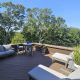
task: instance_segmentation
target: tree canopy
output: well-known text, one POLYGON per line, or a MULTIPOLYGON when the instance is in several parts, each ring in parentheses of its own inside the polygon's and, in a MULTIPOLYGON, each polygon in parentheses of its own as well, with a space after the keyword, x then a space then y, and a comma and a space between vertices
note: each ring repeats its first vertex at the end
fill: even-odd
MULTIPOLYGON (((1 3, 0 6, 1 6, 0 8, 4 8, 3 12, 0 13, 0 24, 3 29, 4 29, 5 33, 4 37, 6 41, 6 43, 11 43, 11 41, 14 42, 14 37, 17 38, 15 35, 15 31, 17 30, 21 30, 22 31, 18 37, 22 38, 22 39, 24 38, 19 36, 23 35, 25 39, 25 40, 34 42, 38 42, 52 44, 56 45, 69 46, 75 46, 80 44, 80 29, 74 28, 67 26, 65 19, 64 19, 61 17, 55 16, 55 14, 53 14, 52 10, 47 8, 27 8, 20 4, 14 4, 11 2, 4 2, 6 3, 1 3)), ((0 28, 1 33, 3 33, 3 32, 0 28)), ((0 42, 2 41, 1 39, 0 42)), ((3 43, 5 42, 4 40, 3 43)), ((17 33, 16 34, 17 36, 17 33)))
POLYGON ((18 4, 14 4, 11 2, 5 2, 1 4, 0 3, 1 8, 5 9, 4 10, 1 14, 1 18, 0 16, 1 20, 1 22, 0 20, 1 25, 5 30, 7 33, 5 37, 6 38, 6 42, 5 42, 6 44, 8 40, 11 36, 9 33, 14 31, 15 30, 21 29, 24 22, 24 17, 25 9, 23 5, 18 4))

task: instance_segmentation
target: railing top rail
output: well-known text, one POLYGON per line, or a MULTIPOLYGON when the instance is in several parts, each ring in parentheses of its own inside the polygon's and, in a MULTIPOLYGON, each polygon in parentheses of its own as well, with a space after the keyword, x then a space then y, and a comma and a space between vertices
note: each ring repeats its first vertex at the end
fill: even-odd
POLYGON ((73 48, 71 47, 67 47, 54 45, 45 44, 39 43, 32 43, 35 45, 45 45, 45 46, 54 48, 66 50, 73 51, 73 48))

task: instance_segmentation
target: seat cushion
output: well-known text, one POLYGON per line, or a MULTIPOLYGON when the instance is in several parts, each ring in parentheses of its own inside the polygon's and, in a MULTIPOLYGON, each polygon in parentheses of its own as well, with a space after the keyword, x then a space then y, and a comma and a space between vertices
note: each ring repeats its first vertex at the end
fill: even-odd
POLYGON ((12 50, 9 50, 5 51, 5 54, 12 54, 16 51, 12 50))
POLYGON ((68 58, 69 56, 65 54, 60 53, 56 53, 52 55, 52 58, 57 60, 60 61, 65 62, 65 64, 68 60, 68 58))
POLYGON ((65 77, 66 79, 66 76, 57 72, 58 71, 55 71, 45 66, 40 64, 41 65, 39 65, 33 69, 29 72, 28 73, 30 76, 37 80, 64 80, 65 77))
POLYGON ((5 51, 1 52, 0 53, 0 57, 5 56, 6 55, 5 51))
POLYGON ((15 54, 15 51, 13 50, 9 50, 1 52, 0 53, 0 57, 5 57, 6 56, 15 54))

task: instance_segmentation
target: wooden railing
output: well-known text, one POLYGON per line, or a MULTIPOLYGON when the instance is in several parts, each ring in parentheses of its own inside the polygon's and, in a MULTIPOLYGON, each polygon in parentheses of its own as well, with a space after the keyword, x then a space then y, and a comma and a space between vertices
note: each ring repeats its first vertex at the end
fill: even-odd
POLYGON ((60 46, 54 45, 45 44, 37 43, 32 43, 35 45, 41 45, 42 47, 42 45, 53 48, 65 50, 73 51, 73 48, 69 47, 60 46))

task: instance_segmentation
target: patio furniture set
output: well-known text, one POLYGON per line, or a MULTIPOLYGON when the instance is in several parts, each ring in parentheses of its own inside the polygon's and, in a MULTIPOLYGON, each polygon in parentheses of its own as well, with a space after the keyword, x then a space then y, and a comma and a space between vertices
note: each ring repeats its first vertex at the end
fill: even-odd
MULTIPOLYGON (((55 53, 52 55, 52 59, 53 63, 55 60, 65 63, 65 68, 69 68, 73 70, 73 71, 70 75, 66 76, 60 73, 45 66, 41 64, 39 64, 39 65, 28 72, 29 76, 29 79, 32 80, 80 80, 80 67, 78 67, 74 66, 73 52, 72 52, 68 55, 60 53, 55 53)), ((19 49, 25 50, 26 51, 23 53, 28 53, 32 55, 32 43, 24 43, 22 44, 17 45, 19 46, 9 45, 0 45, 0 57, 3 57, 11 55, 15 55, 17 53, 15 52, 20 50, 19 49), (17 48, 18 50, 16 50, 17 48)))
POLYGON ((0 45, 0 57, 4 57, 12 55, 16 55, 17 54, 21 51, 25 51, 21 53, 24 53, 32 55, 32 43, 24 43, 22 44, 14 45, 10 44, 6 45, 0 45))
POLYGON ((80 68, 77 69, 73 72, 67 76, 64 75, 60 73, 45 66, 40 64, 41 65, 39 65, 30 71, 28 72, 29 76, 29 79, 32 80, 80 80, 80 68))
POLYGON ((40 64, 41 65, 39 65, 30 71, 28 72, 30 79, 31 80, 80 80, 80 67, 78 67, 74 66, 73 55, 73 52, 72 52, 68 55, 60 53, 56 53, 52 55, 52 61, 56 61, 55 60, 65 63, 65 68, 71 68, 69 69, 73 70, 73 72, 67 76, 64 75, 60 73, 45 66, 40 64), (73 63, 71 63, 72 61, 73 63))
POLYGON ((32 43, 24 43, 22 44, 18 44, 17 53, 21 52, 19 51, 24 51, 21 53, 30 54, 28 55, 33 55, 32 48, 33 50, 33 46, 32 43))

